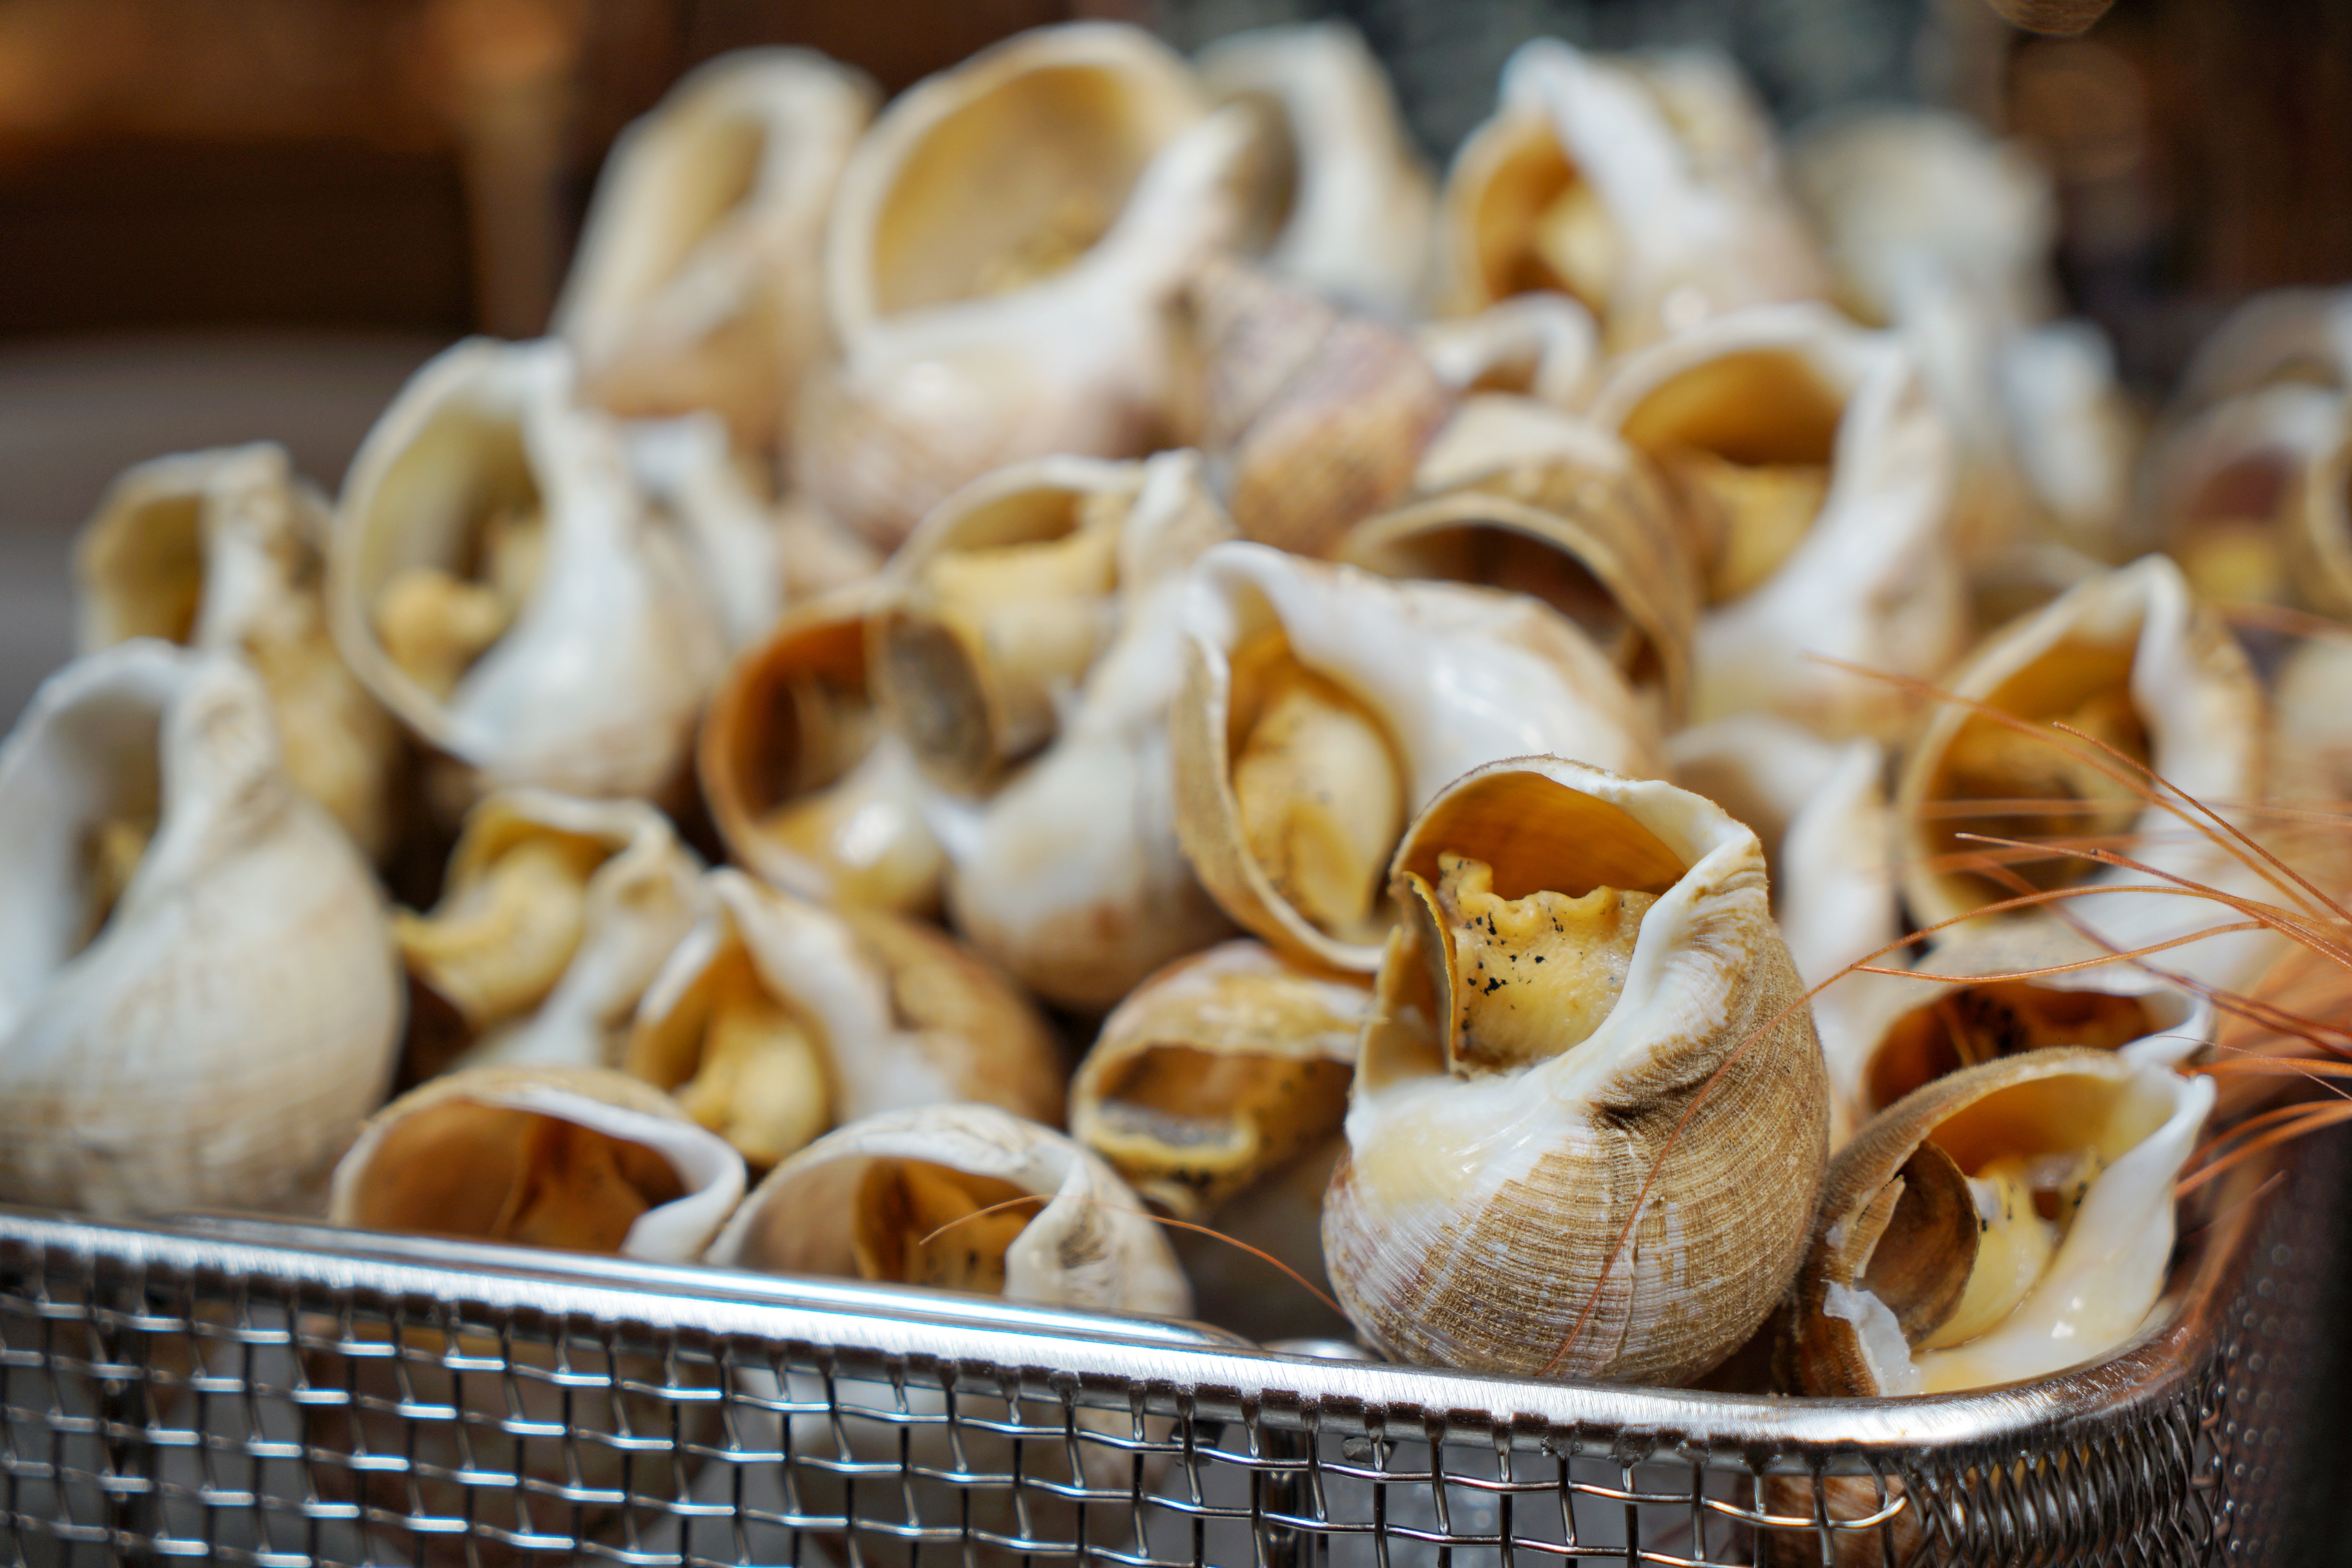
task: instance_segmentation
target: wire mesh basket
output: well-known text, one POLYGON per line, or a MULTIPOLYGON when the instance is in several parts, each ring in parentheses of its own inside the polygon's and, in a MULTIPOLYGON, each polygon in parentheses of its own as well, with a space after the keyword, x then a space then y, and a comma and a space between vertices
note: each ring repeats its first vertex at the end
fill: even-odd
POLYGON ((48 1564, 184 1556, 258 1564, 370 1563, 873 1563, 1369 1564, 2300 1562, 2295 1500, 2315 1450, 2298 1438, 2332 1384, 2333 1251, 2345 1178, 2343 1149, 2326 1138, 2230 1186, 2186 1232, 2174 1289, 2131 1348, 2098 1367, 2001 1391, 1903 1401, 1835 1402, 1503 1381, 1351 1359, 1343 1346, 1264 1351, 1212 1329, 833 1281, 776 1279, 225 1218, 145 1226, 0 1208, 0 1502, 11 1563, 48 1564))

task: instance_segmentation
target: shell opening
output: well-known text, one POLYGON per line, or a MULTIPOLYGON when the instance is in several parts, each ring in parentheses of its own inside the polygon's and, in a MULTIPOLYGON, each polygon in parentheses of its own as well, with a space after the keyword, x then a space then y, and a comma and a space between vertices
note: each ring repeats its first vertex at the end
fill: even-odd
POLYGON ((1296 209, 1300 178, 1300 153, 1290 113, 1278 96, 1271 92, 1249 91, 1237 94, 1228 101, 1240 105, 1250 117, 1252 133, 1248 149, 1234 181, 1242 195, 1243 226, 1235 237, 1235 247, 1244 255, 1260 256, 1273 249, 1286 230, 1296 209))
POLYGON ((89 831, 85 840, 85 914, 75 951, 87 947, 101 931, 133 878, 156 830, 157 819, 152 813, 107 816, 89 831))
POLYGON ((1353 1069, 1333 1059, 1211 1051, 1180 1040, 1153 1042, 1120 1063, 1104 1080, 1087 1142, 1149 1196, 1177 1188, 1184 1196, 1180 1213, 1211 1205, 1331 1137, 1343 1122, 1353 1069))
POLYGON ((1336 682, 1300 663, 1279 628, 1263 632, 1237 650, 1233 659, 1228 734, 1233 784, 1244 844, 1274 889, 1312 925, 1343 941, 1376 942, 1391 920, 1381 891, 1385 867, 1407 818, 1405 773, 1389 735, 1369 709, 1336 682))
POLYGON ((1495 149, 1471 217, 1479 275, 1488 300, 1538 291, 1567 292, 1598 313, 1605 310, 1623 267, 1622 242, 1606 205, 1559 146, 1543 116, 1531 114, 1518 123, 1497 127, 1495 149))
POLYGON ((602 1253, 617 1252, 638 1215, 685 1196, 686 1186, 667 1160, 653 1149, 551 1115, 457 1098, 416 1111, 386 1129, 355 1198, 350 1223, 367 1228, 425 1233, 602 1253))
POLYGON ((530 1012, 545 999, 572 963, 585 931, 588 880, 614 852, 609 845, 589 837, 532 827, 462 870, 432 913, 395 912, 394 932, 411 976, 454 1006, 475 1035, 530 1012))
POLYGON ((446 700, 464 676, 511 626, 536 589, 543 570, 546 542, 544 510, 533 487, 530 494, 488 500, 478 512, 457 568, 427 564, 407 566, 392 574, 373 604, 373 624, 388 658, 426 691, 446 700))
POLYGON ((1179 126, 1166 93, 1143 89, 1132 73, 1097 65, 1067 63, 1016 74, 940 117, 913 143, 893 173, 890 190, 877 217, 872 249, 877 304, 885 315, 1000 294, 1055 275, 1083 257, 1111 228, 1152 156, 1179 126))
POLYGON ((1664 658, 1659 649, 1633 621, 1618 597, 1588 566, 1567 550, 1504 521, 1466 519, 1451 526, 1426 529, 1386 544, 1383 552, 1400 575, 1458 582, 1528 595, 1550 605, 1582 629, 1637 688, 1664 681, 1664 658))
POLYGON ((2087 990, 2066 990, 2020 980, 1959 987, 1896 1018, 1871 1058, 1866 1086, 1871 1111, 1885 1108, 1920 1086, 1964 1067, 2045 1047, 2070 1046, 2112 1051, 2157 1030, 2161 1023, 2142 998, 2087 990))
POLYGON ((117 640, 149 636, 184 646, 194 637, 206 584, 203 494, 191 491, 156 495, 109 527, 83 562, 84 575, 105 587, 111 634, 117 640))
POLYGON ((1118 523, 1125 495, 1066 496, 1068 531, 1059 536, 943 552, 925 563, 907 596, 881 618, 879 672, 888 702, 918 755, 931 770, 965 785, 1048 744, 1058 728, 1059 711, 1114 632, 1118 523))
POLYGON ((2296 476, 2292 458, 2284 452, 2264 451, 2248 455, 2208 476, 2183 510, 2178 535, 2168 545, 2199 597, 2222 601, 2291 602, 2294 595, 2280 521, 2286 513, 2296 476))
POLYGON ((1024 1205, 983 1214, 993 1205, 1032 1195, 1012 1183, 921 1160, 878 1158, 867 1165, 856 1192, 852 1245, 859 1276, 869 1280, 1002 1295, 1006 1275, 1005 1254, 1037 1210, 1024 1205))
POLYGON ((642 1022, 629 1043, 627 1068, 632 1074, 668 1091, 695 1121, 729 1141, 754 1168, 772 1167, 815 1139, 833 1123, 833 1094, 822 1029, 790 1005, 769 994, 744 948, 734 943, 711 963, 666 1016, 642 1022))
MULTIPOLYGON (((1930 829, 1933 852, 1948 857, 2001 854, 1998 849, 1959 837, 1962 833, 2005 838, 2112 841, 2130 833, 2145 802, 2128 784, 2102 770, 2107 759, 2089 760, 2071 736, 2023 733, 1987 715, 1972 714, 1959 725, 1937 763, 1924 796, 1940 819, 1930 829), (1952 808, 1971 801, 1992 803, 1982 814, 1962 815, 1952 808)), ((2152 758, 2147 722, 2131 698, 2130 680, 2135 645, 2071 640, 2060 644, 1992 693, 1987 705, 2033 721, 2061 721, 2147 765, 2152 758)), ((2097 862, 2054 852, 2009 868, 2032 888, 2049 889, 2074 885, 2099 874, 2097 862)), ((1975 871, 1958 873, 1985 902, 2011 897, 2015 889, 2003 881, 1975 871)))
POLYGON ((1711 604, 1729 603, 1754 591, 1776 574, 1807 536, 1826 498, 1843 400, 1799 356, 1783 351, 1758 350, 1726 354, 1666 381, 1643 399, 1622 421, 1622 435, 1661 463, 1707 553, 1706 596, 1711 604))

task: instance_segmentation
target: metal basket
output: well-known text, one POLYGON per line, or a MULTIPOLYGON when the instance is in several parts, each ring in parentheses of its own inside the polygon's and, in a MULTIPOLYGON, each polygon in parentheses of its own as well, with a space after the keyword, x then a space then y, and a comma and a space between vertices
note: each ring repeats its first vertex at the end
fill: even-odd
POLYGON ((2346 1160, 2329 1138, 2222 1192, 2185 1237, 2174 1290, 2134 1346, 2099 1367, 1999 1392, 1901 1401, 1830 1402, 1514 1382, 1255 1348, 1202 1327, 1015 1307, 938 1293, 653 1266, 242 1220, 139 1226, 0 1208, 0 1505, 11 1562, 46 1564, 185 1555, 260 1564, 583 1560, 646 1564, 1092 1562, 1129 1564, 1368 1564, 2301 1562, 2294 1500, 2313 1448, 2294 1438, 2332 1384, 2333 1267, 2346 1160))

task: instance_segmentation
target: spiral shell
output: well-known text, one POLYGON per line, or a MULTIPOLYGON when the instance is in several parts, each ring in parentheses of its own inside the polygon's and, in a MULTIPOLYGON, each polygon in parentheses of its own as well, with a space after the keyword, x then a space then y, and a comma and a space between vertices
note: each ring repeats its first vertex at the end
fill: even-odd
POLYGON ((1477 768, 1441 791, 1416 816, 1391 866, 1398 900, 1409 909, 1383 956, 1346 1124, 1349 1152, 1336 1171, 1322 1221, 1327 1263, 1338 1297, 1367 1341, 1400 1359, 1513 1376, 1678 1383, 1698 1376, 1742 1343, 1777 1303, 1802 1258, 1825 1158, 1827 1084, 1799 982, 1767 907, 1763 851, 1755 835, 1706 801, 1662 782, 1636 783, 1560 759, 1528 757, 1477 768))
POLYGON ((2119 1349, 2158 1300, 2174 1239, 2174 1184, 2215 1097, 2210 1079, 2185 1079, 2162 1066, 2101 1050, 2044 1049, 1982 1063, 1928 1083, 1880 1113, 1833 1161, 1823 1190, 1821 1222, 1784 1321, 1779 1360, 1800 1393, 1866 1396, 1950 1392, 2045 1376, 2119 1349))
POLYGON ((1229 543, 1202 556, 1188 605, 1184 684, 1171 720, 1178 836, 1202 882, 1234 921, 1288 955, 1325 967, 1366 973, 1377 967, 1390 912, 1382 902, 1383 869, 1410 814, 1465 769, 1501 757, 1550 750, 1636 776, 1662 773, 1654 728, 1609 660, 1570 623, 1534 599, 1448 583, 1392 583, 1350 568, 1310 563, 1252 543, 1229 543))
POLYGON ((1816 654, 1903 675, 1933 679, 1960 652, 1969 630, 1966 595, 1948 525, 1954 482, 1950 437, 1907 349, 1894 335, 1862 331, 1819 306, 1791 305, 1731 314, 1622 361, 1602 386, 1591 416, 1666 468, 1703 548, 1708 605, 1695 636, 1693 717, 1701 721, 1752 710, 1777 712, 1826 734, 1892 733, 1908 712, 1900 690, 1817 662, 1816 654))
POLYGON ((330 627, 345 659, 367 688, 423 740, 470 768, 482 787, 525 784, 587 795, 654 795, 677 779, 702 699, 724 661, 719 620, 682 542, 653 514, 630 479, 617 431, 607 418, 572 405, 570 353, 559 343, 503 344, 475 339, 444 352, 413 378, 363 441, 345 483, 328 553, 326 596, 330 627))
POLYGON ((732 859, 769 882, 806 898, 919 914, 935 908, 945 858, 923 815, 922 788, 910 751, 877 714, 868 676, 866 616, 874 595, 854 587, 798 607, 734 661, 705 713, 696 754, 702 794, 732 859))
POLYGON ((390 1079, 402 1005, 381 894, 348 836, 286 776, 267 691, 240 658, 135 638, 71 663, 43 685, 0 751, 0 1199, 117 1215, 293 1204, 344 1148, 390 1079))
POLYGON ((875 88, 863 75, 809 50, 757 48, 720 57, 688 74, 652 110, 622 132, 606 158, 553 327, 579 353, 586 395, 614 413, 646 418, 710 408, 724 415, 737 442, 758 450, 777 443, 802 374, 827 342, 819 284, 825 219, 843 168, 874 109, 875 88))
POLYGON ((394 930, 409 975, 412 1013, 407 1067, 420 1079, 449 1067, 549 1065, 581 1068, 617 1067, 638 998, 694 921, 699 862, 660 813, 640 802, 587 800, 520 788, 487 796, 467 815, 434 910, 396 914, 394 930))
POLYGON ((1059 1121, 1063 1110, 1063 1069, 1054 1038, 1027 1000, 990 968, 932 928, 877 911, 824 908, 723 868, 708 874, 701 917, 646 988, 626 1046, 626 1070, 677 1097, 695 1118, 726 1136, 757 1167, 773 1166, 831 1126, 887 1110, 955 1101, 985 1101, 1041 1121, 1059 1121))
POLYGON ((156 637, 194 647, 234 649, 252 665, 270 692, 289 778, 333 814, 371 858, 383 854, 392 831, 389 784, 398 740, 389 718, 346 668, 327 632, 320 584, 329 515, 323 497, 292 473, 285 450, 271 442, 156 458, 126 470, 113 480, 77 542, 75 564, 79 649, 88 654, 134 637, 156 637))
POLYGON ((843 356, 809 384, 793 440, 795 475, 819 507, 888 549, 949 493, 1013 461, 1057 452, 1125 458, 1167 444, 1178 363, 1169 308, 1201 258, 1235 233, 1241 213, 1233 180, 1250 142, 1246 110, 1216 114, 1180 59, 1147 34, 1121 24, 1087 23, 1039 29, 1007 40, 901 94, 868 132, 840 181, 827 234, 826 306, 843 356))

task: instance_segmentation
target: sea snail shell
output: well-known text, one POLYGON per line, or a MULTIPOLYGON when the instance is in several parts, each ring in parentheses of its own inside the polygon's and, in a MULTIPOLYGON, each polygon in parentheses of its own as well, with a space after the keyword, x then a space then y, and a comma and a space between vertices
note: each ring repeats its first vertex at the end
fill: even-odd
POLYGON ((1507 1375, 1674 1384, 1696 1378, 1744 1342, 1777 1303, 1802 1258, 1823 1168, 1828 1106, 1824 1072, 1798 978, 1768 911, 1763 854, 1756 836, 1707 801, 1662 782, 1635 782, 1556 758, 1527 757, 1479 767, 1436 794, 1409 828, 1391 869, 1408 918, 1391 933, 1361 1039, 1347 1141, 1323 1213, 1325 1257, 1337 1295, 1368 1342, 1403 1360, 1507 1375))
POLYGON ((699 863, 663 815, 643 802, 584 800, 531 789, 494 793, 470 810, 449 861, 440 900, 429 913, 398 912, 394 928, 409 976, 412 1005, 408 1069, 421 1079, 452 1065, 616 1067, 638 997, 694 921, 699 863))
POLYGON ((1697 614, 1697 571, 1675 509, 1648 460, 1617 437, 1530 398, 1487 393, 1466 400, 1423 455, 1412 501, 1351 529, 1332 552, 1335 558, 1392 576, 1440 578, 1532 594, 1579 625, 1612 658, 1665 729, 1678 722, 1688 699, 1691 640, 1697 614))
POLYGON ((1980 1064, 1931 1082, 1882 1112, 1833 1161, 1822 1194, 1822 1220, 1786 1318, 1780 1356, 1785 1373, 1803 1394, 1869 1396, 1958 1391, 2039 1377, 2104 1356, 2136 1331, 2161 1291, 2174 1237, 2174 1183, 2213 1103, 2214 1083, 2113 1052, 2048 1048, 1980 1064))
POLYGON ((335 1159, 387 1087, 402 1002, 381 895, 348 836, 286 777, 266 690, 235 654, 190 652, 141 637, 74 661, 43 685, 0 752, 0 1198, 115 1215, 285 1203, 335 1159))
POLYGON ((1702 721, 1742 711, 1775 711, 1826 734, 1891 733, 1909 710, 1898 689, 1815 662, 1813 653, 1919 679, 1937 677, 1961 650, 1969 630, 1965 593, 1948 525, 1954 481, 1951 439, 1908 349, 1895 335, 1855 329, 1822 306, 1787 305, 1728 314, 1620 362, 1601 386, 1591 417, 1664 466, 1705 549, 1707 608, 1696 629, 1692 717, 1702 721))
POLYGON ((1288 955, 1325 967, 1366 973, 1378 967, 1386 926, 1383 869, 1410 814, 1465 770, 1497 758, 1549 751, 1639 776, 1662 773, 1654 730, 1613 666, 1572 624, 1533 598, 1448 583, 1394 582, 1238 542, 1215 547, 1200 558, 1188 604, 1184 684, 1171 719, 1178 836, 1202 884, 1235 921, 1288 955))
POLYGON ((1169 307, 1202 257, 1234 235, 1240 213, 1233 179, 1250 140, 1247 110, 1215 113, 1180 58, 1143 31, 1121 25, 1088 22, 1025 32, 918 85, 891 103, 861 143, 839 184, 826 242, 826 301, 843 359, 810 382, 794 441, 794 473, 817 505, 887 548, 958 487, 1013 461, 1056 452, 1126 458, 1168 444, 1177 364, 1169 307))
POLYGON ((743 1196, 743 1162, 722 1141, 691 1122, 667 1098, 617 1071, 543 1067, 478 1068, 437 1079, 400 1098, 373 1117, 334 1173, 329 1215, 332 1224, 610 1253, 659 1262, 691 1262, 743 1196))
POLYGON ((616 428, 606 417, 572 405, 570 353, 558 342, 504 344, 476 339, 445 351, 413 378, 363 441, 345 483, 328 556, 327 612, 338 647, 367 688, 424 740, 473 769, 486 784, 525 784, 589 795, 652 795, 674 781, 704 694, 724 662, 719 621, 681 542, 653 515, 630 479, 616 428))
MULTIPOLYGON (((915 735, 988 736, 998 752, 1027 707, 1048 737, 1045 749, 982 799, 934 791, 930 817, 951 861, 946 904, 956 926, 976 947, 1047 1000, 1082 1012, 1107 1009, 1160 965, 1229 932, 1227 920, 1196 880, 1177 840, 1167 717, 1181 679, 1181 616, 1190 566, 1206 549, 1233 537, 1233 525, 1205 489, 1198 455, 1187 450, 1125 465, 1062 458, 1009 469, 971 489, 991 499, 967 510, 953 501, 928 520, 904 551, 919 587, 880 616, 887 704, 915 735), (971 670, 971 679, 938 679, 940 670, 971 670)), ((949 772, 958 772, 961 743, 948 751, 949 772)))
POLYGON ((833 1275, 980 1291, 1013 1301, 1182 1317, 1192 1310, 1191 1291, 1159 1228, 1143 1213, 1140 1200, 1097 1157, 1064 1135, 991 1106, 950 1104, 887 1111, 845 1126, 807 1147, 765 1177, 705 1255, 709 1264, 773 1271, 833 1275), (1048 1200, 980 1215, 925 1244, 935 1228, 1024 1192, 1048 1200))
POLYGON ((190 647, 241 652, 271 693, 288 777, 329 809, 371 858, 383 853, 391 832, 387 790, 397 737, 393 722, 345 666, 327 632, 320 584, 330 515, 323 497, 292 472, 285 449, 270 442, 156 458, 128 468, 113 481, 78 540, 75 563, 79 649, 90 653, 134 637, 156 637, 190 647))
POLYGON ((1054 1038, 1025 996, 936 929, 877 911, 824 908, 721 868, 706 878, 703 915, 646 989, 626 1047, 627 1071, 675 1095, 695 1119, 724 1135, 757 1167, 772 1166, 831 1126, 885 1110, 951 1101, 985 1101, 1041 1121, 1059 1121, 1063 1110, 1062 1066, 1054 1038))
MULTIPOLYGON (((1948 690, 2037 725, 2061 721, 2140 760, 2179 789, 2221 809, 2261 798, 2265 785, 2265 702, 2244 656, 2218 618, 2194 603, 2177 565, 2152 556, 2091 580, 1985 643, 1951 679, 1948 690)), ((1956 837, 1963 832, 2018 840, 2091 838, 2169 875, 2262 898, 2271 890, 2231 853, 2086 761, 2090 748, 2053 731, 2026 734, 1954 702, 1936 709, 1907 755, 1895 794, 1905 899, 1915 921, 1932 925, 2016 895, 2019 890, 1958 858, 2004 852, 1956 837), (1963 815, 1969 800, 2051 802, 2046 815, 1998 805, 1980 816, 1963 815)), ((2070 900, 2071 916, 2123 949, 2221 924, 2220 908, 2189 898, 2126 892, 2070 900)), ((2266 934, 2256 932, 2215 938, 2166 952, 2165 968, 2223 985, 2250 978, 2272 949, 2266 934)), ((2056 853, 2009 868, 2034 888, 2148 886, 2146 874, 2056 853)), ((2038 909, 2002 918, 2044 926, 2055 918, 2038 909)))
POLYGON ((757 451, 775 446, 803 370, 827 345, 820 283, 824 226, 839 176, 875 106, 875 88, 862 74, 809 50, 751 49, 711 59, 678 82, 653 110, 623 131, 607 157, 552 330, 577 349, 587 395, 614 414, 645 418, 711 408, 725 416, 736 442, 757 451))
POLYGON ((732 859, 770 883, 807 898, 920 915, 936 908, 945 858, 923 815, 923 789, 911 752, 877 713, 868 676, 866 617, 874 595, 862 587, 846 589, 789 612, 766 637, 735 659, 704 716, 696 756, 702 793, 732 859))

